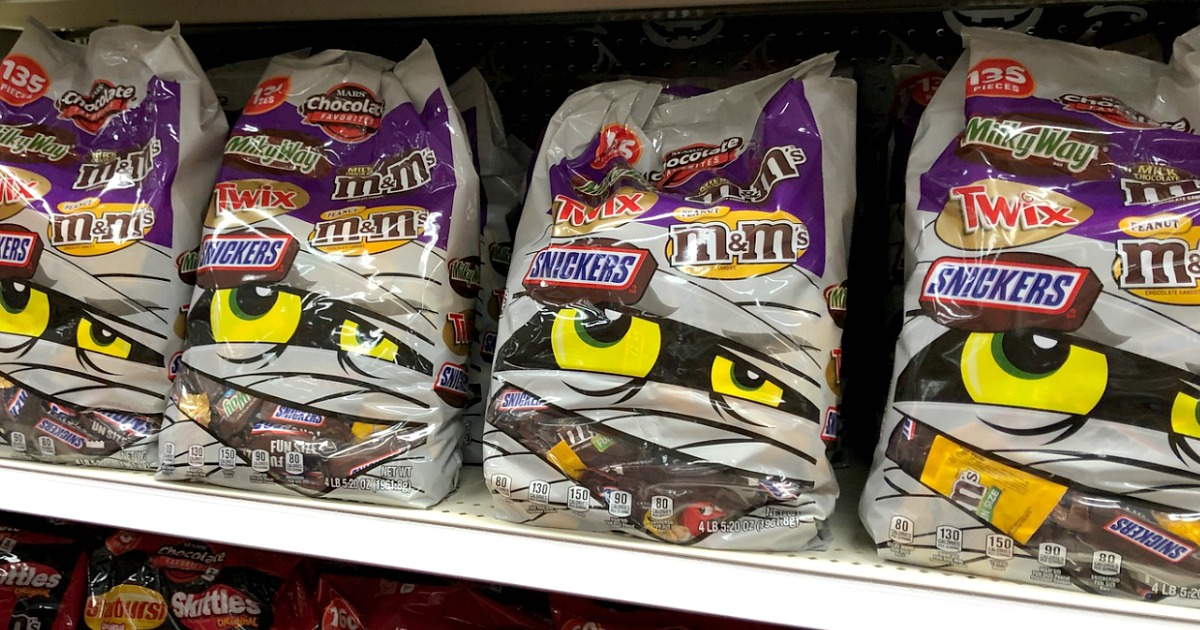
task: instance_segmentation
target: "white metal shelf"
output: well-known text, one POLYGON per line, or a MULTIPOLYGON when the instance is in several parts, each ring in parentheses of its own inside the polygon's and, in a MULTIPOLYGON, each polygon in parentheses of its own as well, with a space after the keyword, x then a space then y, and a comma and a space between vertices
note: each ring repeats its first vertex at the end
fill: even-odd
POLYGON ((1200 610, 1114 599, 881 562, 855 514, 861 472, 844 479, 844 495, 831 522, 837 537, 830 551, 787 554, 720 552, 671 546, 624 537, 518 526, 491 518, 491 502, 478 467, 466 468, 462 488, 435 509, 420 511, 265 495, 193 485, 159 483, 144 474, 93 469, 75 469, 0 459, 0 509, 336 559, 678 609, 820 629, 876 627, 884 619, 889 630, 955 628, 995 629, 1069 627, 1160 630, 1195 626, 1200 620, 1200 610))

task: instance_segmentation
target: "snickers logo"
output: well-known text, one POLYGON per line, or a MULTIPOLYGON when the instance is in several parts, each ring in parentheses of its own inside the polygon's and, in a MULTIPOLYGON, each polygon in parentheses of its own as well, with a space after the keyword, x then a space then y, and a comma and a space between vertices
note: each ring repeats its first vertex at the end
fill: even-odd
POLYGON ((548 407, 543 400, 526 392, 516 390, 509 390, 502 393, 497 407, 499 411, 538 410, 548 407))
POLYGON ((434 390, 446 403, 456 407, 465 407, 468 395, 468 378, 466 369, 462 365, 450 363, 444 363, 438 371, 434 385, 434 390))
POLYGON ((945 326, 972 331, 1003 331, 1021 327, 1038 327, 1069 332, 1078 329, 1086 318, 1100 292, 1100 282, 1089 269, 1071 265, 1060 259, 1040 254, 1010 253, 988 258, 940 258, 931 265, 923 281, 920 299, 921 306, 929 316, 945 326))
POLYGON ((9 280, 23 280, 31 278, 35 273, 43 248, 42 244, 37 234, 21 226, 13 224, 0 224, 0 279, 9 280))
POLYGON ((291 235, 271 228, 209 235, 203 239, 200 249, 200 261, 197 271, 197 284, 204 288, 216 288, 224 286, 235 286, 251 282, 267 281, 276 282, 286 277, 298 250, 298 245, 291 235))
POLYGON ((15 418, 20 415, 29 397, 27 390, 19 388, 6 406, 9 415, 15 418))
POLYGON ((271 416, 271 419, 278 420, 290 423, 316 427, 324 426, 325 421, 325 417, 319 414, 307 412, 283 406, 277 406, 271 416))
POLYGON ((1122 538, 1133 544, 1173 563, 1178 563, 1194 552, 1194 548, 1175 538, 1133 518, 1123 515, 1116 518, 1105 526, 1105 530, 1122 538))
POLYGON ((61 442, 74 450, 80 450, 84 448, 87 442, 86 437, 62 425, 47 418, 43 417, 36 424, 34 428, 61 442))
POLYGON ((309 434, 300 428, 286 424, 264 420, 254 423, 251 428, 251 434, 255 435, 266 434, 298 435, 307 435, 309 434))
POLYGON ((135 435, 146 436, 152 434, 157 428, 144 417, 133 414, 114 411, 95 411, 92 416, 97 420, 128 435, 135 435))
POLYGON ((552 245, 536 253, 522 281, 523 285, 535 299, 552 303, 564 303, 582 299, 598 303, 634 304, 642 297, 657 266, 656 262, 647 250, 614 246, 616 241, 596 239, 569 245, 552 245))

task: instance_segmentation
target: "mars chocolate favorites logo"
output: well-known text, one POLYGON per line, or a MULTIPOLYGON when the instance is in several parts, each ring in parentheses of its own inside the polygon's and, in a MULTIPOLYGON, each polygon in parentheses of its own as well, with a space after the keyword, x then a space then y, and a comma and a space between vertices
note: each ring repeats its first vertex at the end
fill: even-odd
POLYGON ((355 166, 340 169, 334 180, 334 190, 331 196, 332 200, 353 200, 373 198, 401 193, 417 189, 429 183, 432 178, 432 170, 436 163, 436 156, 431 148, 422 148, 411 152, 390 157, 375 164, 355 166))
POLYGON ((104 80, 96 80, 88 93, 67 91, 57 100, 56 107, 59 111, 59 118, 73 122, 78 128, 95 136, 111 117, 126 110, 136 95, 136 90, 133 86, 123 85, 116 85, 104 80))
POLYGON ((743 187, 724 178, 715 178, 704 184, 697 193, 685 197, 688 201, 706 205, 710 205, 725 201, 734 201, 755 204, 766 200, 779 182, 800 177, 799 167, 805 163, 807 159, 803 150, 793 145, 770 148, 764 156, 756 176, 748 186, 743 187))
POLYGON ((1161 122, 1154 120, 1134 109, 1115 97, 1103 95, 1087 95, 1065 94, 1053 100, 1063 105, 1065 110, 1089 113, 1106 122, 1118 126, 1131 129, 1143 129, 1164 128, 1187 132, 1192 129, 1189 121, 1185 118, 1169 122, 1161 122))
POLYGON ((670 151, 664 157, 662 170, 650 174, 649 179, 663 188, 677 187, 685 183, 698 173, 722 168, 735 160, 744 142, 741 137, 729 137, 717 145, 698 143, 670 151))
POLYGON ((297 107, 303 123, 320 127, 325 133, 336 140, 351 143, 361 142, 376 133, 379 129, 384 110, 384 103, 376 98, 372 91, 360 85, 349 83, 341 83, 325 93, 309 96, 297 107))

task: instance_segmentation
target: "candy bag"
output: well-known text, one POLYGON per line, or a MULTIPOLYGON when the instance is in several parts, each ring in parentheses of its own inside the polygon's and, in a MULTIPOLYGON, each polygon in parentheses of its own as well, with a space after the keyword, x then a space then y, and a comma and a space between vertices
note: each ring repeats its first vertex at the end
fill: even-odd
POLYGON ((164 428, 159 477, 283 493, 423 507, 439 502, 456 485, 462 427, 458 415, 467 402, 468 337, 463 334, 479 285, 478 183, 461 121, 452 103, 431 47, 425 43, 399 64, 362 53, 328 50, 309 57, 286 55, 274 58, 225 146, 225 158, 206 218, 193 306, 189 314, 189 338, 164 428))
POLYGON ((23 519, 17 519, 17 523, 0 523, 0 619, 5 620, 7 629, 38 628, 42 630, 66 630, 83 627, 79 621, 86 587, 86 565, 81 545, 77 541, 50 533, 46 533, 26 528, 23 519))
POLYGON ((0 61, 0 305, 0 455, 54 462, 152 470, 156 464, 155 447, 165 401, 181 350, 203 208, 219 163, 220 145, 227 128, 214 94, 196 60, 176 28, 158 33, 127 25, 93 31, 86 46, 61 40, 32 21, 7 57, 0 61))
POLYGON ((480 464, 481 458, 485 398, 490 381, 496 341, 496 333, 512 251, 512 236, 524 198, 526 167, 530 150, 517 139, 505 134, 498 106, 481 74, 473 69, 449 87, 454 101, 461 112, 479 173, 481 198, 480 287, 475 307, 469 374, 470 401, 462 416, 466 426, 463 445, 464 463, 480 464))
POLYGON ((300 558, 281 553, 252 550, 192 540, 126 531, 116 531, 92 554, 88 566, 88 595, 83 618, 88 628, 169 628, 175 630, 214 629, 244 630, 273 628, 277 605, 286 606, 285 599, 295 591, 301 575, 298 570, 300 558))
POLYGON ((736 549, 801 549, 824 544, 824 523, 838 494, 822 438, 835 436, 847 233, 854 197, 854 84, 830 77, 834 55, 824 55, 767 78, 689 98, 661 99, 659 84, 622 81, 594 86, 570 96, 551 121, 538 156, 516 239, 500 330, 485 437, 485 471, 499 518, 543 526, 621 531, 671 543, 736 549))
POLYGON ((1195 604, 1190 594, 1200 586, 1199 476, 1200 458, 1200 382, 1192 358, 1200 344, 1199 230, 1192 226, 1200 207, 1200 138, 1192 133, 1200 117, 1200 28, 1180 38, 1171 66, 1127 55, 1009 33, 966 29, 967 51, 932 100, 920 124, 908 168, 906 235, 906 315, 897 350, 893 394, 860 511, 883 557, 984 575, 1148 600, 1195 604))

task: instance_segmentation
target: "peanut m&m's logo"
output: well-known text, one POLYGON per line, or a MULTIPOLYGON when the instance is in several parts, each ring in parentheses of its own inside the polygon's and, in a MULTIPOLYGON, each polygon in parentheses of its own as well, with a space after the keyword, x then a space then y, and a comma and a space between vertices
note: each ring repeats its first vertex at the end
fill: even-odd
POLYGON ((811 243, 808 228, 797 216, 782 210, 768 212, 749 210, 735 210, 722 206, 702 209, 678 208, 674 215, 680 222, 671 226, 664 253, 672 268, 689 275, 708 278, 731 279, 746 278, 770 274, 791 267, 805 254, 811 243))

